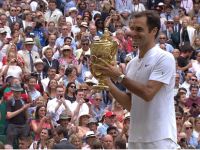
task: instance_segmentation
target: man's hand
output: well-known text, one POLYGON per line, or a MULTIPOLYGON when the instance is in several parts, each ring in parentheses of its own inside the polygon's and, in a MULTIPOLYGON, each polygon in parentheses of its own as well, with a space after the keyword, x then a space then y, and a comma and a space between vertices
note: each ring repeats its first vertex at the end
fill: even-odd
POLYGON ((25 110, 31 106, 31 103, 29 103, 24 105, 23 105, 22 109, 23 107, 23 110, 25 110))
POLYGON ((101 72, 102 72, 103 75, 111 78, 114 80, 116 80, 121 74, 122 76, 122 73, 120 69, 115 65, 113 64, 115 63, 109 64, 107 62, 100 58, 95 58, 101 63, 99 64, 103 64, 103 65, 95 64, 91 64, 95 66, 95 68, 101 72))

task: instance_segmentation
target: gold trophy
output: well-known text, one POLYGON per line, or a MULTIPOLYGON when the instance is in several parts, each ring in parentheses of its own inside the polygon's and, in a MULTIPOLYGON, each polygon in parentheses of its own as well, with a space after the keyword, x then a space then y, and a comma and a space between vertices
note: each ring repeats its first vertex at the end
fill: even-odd
POLYGON ((104 33, 102 37, 99 41, 93 41, 93 42, 90 47, 91 53, 91 72, 94 77, 98 80, 98 84, 93 86, 93 89, 96 90, 108 90, 108 85, 107 87, 104 83, 105 80, 105 76, 102 74, 103 73, 96 68, 95 68, 94 64, 103 65, 105 65, 100 61, 97 59, 100 58, 102 59, 109 64, 111 64, 111 62, 116 60, 117 46, 118 48, 117 42, 112 40, 110 33, 107 28, 105 28, 104 33))

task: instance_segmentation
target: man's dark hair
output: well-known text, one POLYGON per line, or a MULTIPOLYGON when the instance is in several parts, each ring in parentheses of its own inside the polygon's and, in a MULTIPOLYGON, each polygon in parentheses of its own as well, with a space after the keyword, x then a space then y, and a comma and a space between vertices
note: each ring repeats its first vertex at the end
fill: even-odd
POLYGON ((57 4, 56 1, 57 0, 49 0, 48 4, 49 3, 53 3, 57 4))
POLYGON ((64 42, 66 42, 67 39, 70 39, 72 42, 72 38, 68 36, 64 38, 64 42))
POLYGON ((193 47, 188 43, 186 43, 180 47, 180 51, 183 53, 191 52, 194 51, 193 47))
POLYGON ((58 135, 59 135, 63 134, 64 138, 68 138, 68 131, 63 127, 62 126, 58 126, 55 130, 58 135))
POLYGON ((126 149, 126 140, 125 139, 120 137, 119 135, 118 138, 117 136, 114 142, 115 148, 118 149, 126 149))
POLYGON ((111 130, 115 130, 118 131, 117 127, 113 126, 109 126, 107 129, 107 133, 108 135, 111 130))
POLYGON ((132 15, 134 16, 130 17, 133 19, 135 18, 146 17, 147 19, 147 21, 146 21, 149 31, 149 32, 153 30, 155 28, 157 28, 157 32, 155 36, 155 38, 158 36, 161 25, 160 26, 161 22, 160 24, 160 18, 159 14, 155 11, 151 10, 145 10, 147 11, 143 11, 132 15))
POLYGON ((96 139, 92 142, 91 149, 103 149, 102 143, 99 139, 96 139))

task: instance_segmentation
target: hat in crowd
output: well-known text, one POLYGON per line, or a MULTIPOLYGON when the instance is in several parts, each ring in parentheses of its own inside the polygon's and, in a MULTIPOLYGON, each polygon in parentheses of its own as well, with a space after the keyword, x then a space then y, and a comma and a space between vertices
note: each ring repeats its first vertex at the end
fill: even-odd
POLYGON ((174 22, 174 20, 172 19, 168 19, 167 22, 174 22))
POLYGON ((73 7, 69 8, 69 13, 73 12, 74 11, 78 12, 78 9, 76 7, 73 7))
POLYGON ((61 120, 66 120, 71 119, 71 116, 66 113, 68 112, 64 111, 60 114, 59 119, 57 122, 58 124, 60 121, 61 120))
POLYGON ((28 35, 32 37, 36 37, 35 36, 34 32, 30 32, 28 35))
POLYGON ((158 5, 159 6, 163 6, 166 5, 162 2, 159 2, 158 5))
POLYGON ((66 45, 64 45, 61 49, 61 51, 68 50, 72 50, 72 48, 70 46, 66 45))
POLYGON ((3 33, 7 33, 7 32, 4 28, 0 28, 0 33, 2 34, 3 33))
POLYGON ((110 117, 115 116, 117 115, 113 112, 109 111, 105 113, 105 117, 110 117))
POLYGON ((94 131, 87 131, 85 135, 85 139, 92 137, 96 137, 94 133, 94 131))
POLYGON ((39 64, 44 64, 44 62, 39 58, 35 60, 34 65, 39 64))
POLYGON ((88 28, 87 22, 81 22, 81 26, 79 27, 83 27, 88 28))
POLYGON ((98 121, 94 118, 90 118, 88 122, 88 125, 92 123, 96 124, 97 125, 98 125, 98 121))
POLYGON ((25 38, 24 44, 26 44, 29 45, 27 44, 32 45, 36 43, 34 41, 33 38, 27 37, 29 38, 25 38))
POLYGON ((86 78, 85 81, 86 84, 94 84, 92 85, 98 84, 93 77, 91 80, 90 78, 86 78))
POLYGON ((15 84, 11 86, 11 90, 14 91, 19 92, 23 91, 23 89, 20 84, 15 84))
POLYGON ((89 113, 89 109, 87 110, 86 108, 83 112, 83 110, 80 110, 79 115, 79 119, 83 116, 88 116, 90 119, 91 115, 89 113))
POLYGON ((98 36, 94 36, 93 39, 95 41, 99 41, 100 39, 100 37, 98 36))

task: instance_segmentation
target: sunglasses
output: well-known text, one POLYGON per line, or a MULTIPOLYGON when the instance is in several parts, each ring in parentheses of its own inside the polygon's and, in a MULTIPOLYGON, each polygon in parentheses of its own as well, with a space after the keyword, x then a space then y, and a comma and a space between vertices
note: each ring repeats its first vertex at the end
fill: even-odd
POLYGON ((12 12, 16 12, 18 10, 11 9, 12 12))
POLYGON ((72 88, 76 89, 76 86, 69 86, 72 88))
POLYGON ((82 45, 86 46, 90 44, 87 43, 82 43, 82 45))
POLYGON ((161 38, 163 37, 159 38, 160 39, 167 39, 165 38, 161 38))
POLYGON ((191 79, 191 81, 197 81, 197 79, 191 79))
POLYGON ((186 127, 186 130, 193 129, 192 127, 186 127))
POLYGON ((176 117, 177 120, 182 120, 182 117, 176 117))
POLYGON ((102 99, 95 98, 97 99, 94 100, 98 101, 102 101, 102 99))
POLYGON ((83 91, 87 91, 89 89, 80 89, 83 91))

